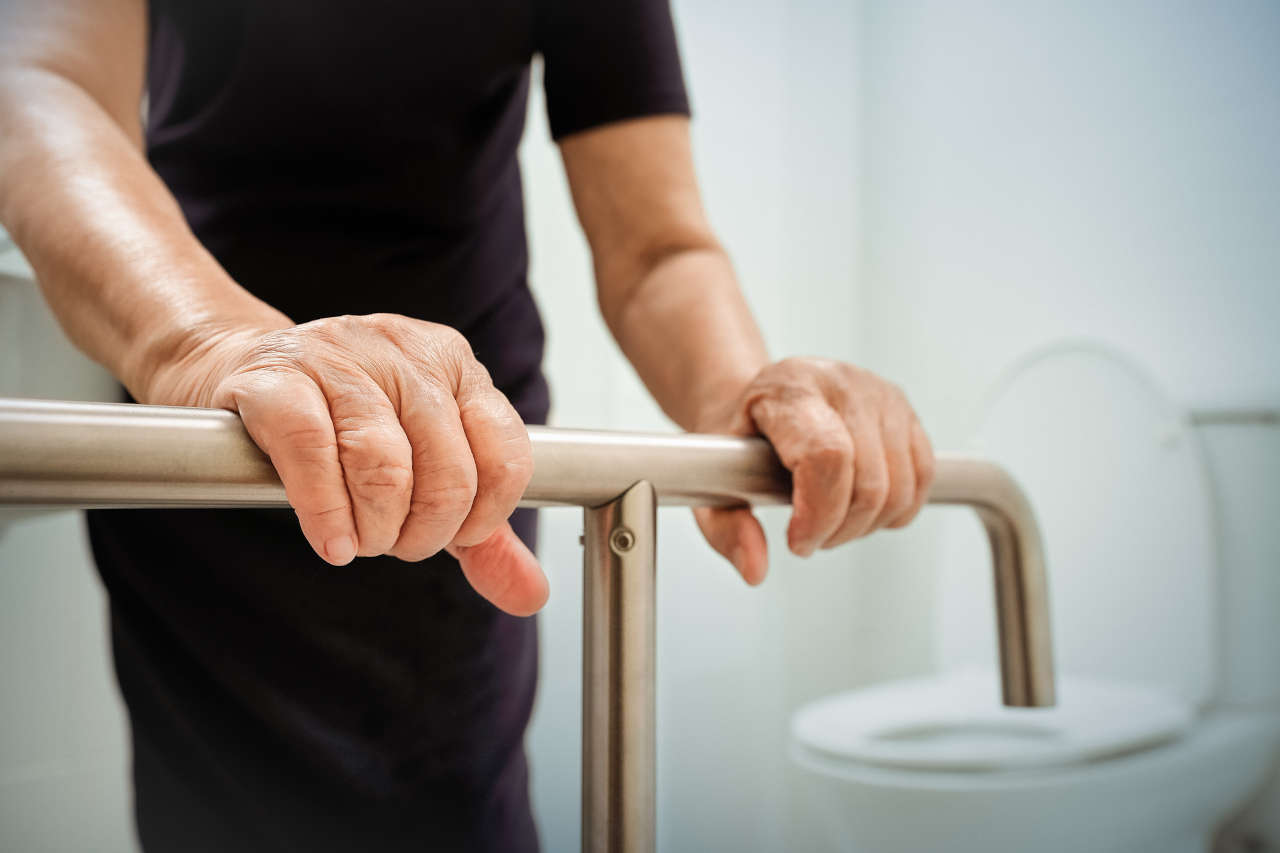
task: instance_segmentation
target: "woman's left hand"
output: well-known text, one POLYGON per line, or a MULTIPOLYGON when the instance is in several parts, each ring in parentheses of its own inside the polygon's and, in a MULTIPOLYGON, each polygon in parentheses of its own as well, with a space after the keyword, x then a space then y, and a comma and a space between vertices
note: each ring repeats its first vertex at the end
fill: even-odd
MULTIPOLYGON (((818 548, 831 548, 881 528, 898 528, 910 523, 924 503, 933 480, 935 462, 931 444, 910 403, 898 387, 869 372, 848 364, 820 359, 796 358, 766 366, 734 401, 711 410, 697 425, 698 431, 762 436, 768 439, 793 477, 792 516, 787 532, 790 551, 805 557, 818 548)), ((768 570, 764 531, 748 508, 694 510, 699 526, 709 543, 733 564, 749 584, 760 584, 768 570)))

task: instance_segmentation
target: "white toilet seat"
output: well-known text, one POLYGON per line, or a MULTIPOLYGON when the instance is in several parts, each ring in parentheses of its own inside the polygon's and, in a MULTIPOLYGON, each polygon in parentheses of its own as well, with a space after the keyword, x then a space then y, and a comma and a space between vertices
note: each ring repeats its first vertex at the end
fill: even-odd
POLYGON ((996 771, 1067 766, 1145 749, 1183 736, 1194 722, 1194 711, 1186 701, 1138 685, 1109 683, 1066 676, 1058 678, 1059 705, 1045 709, 1005 708, 1000 703, 998 679, 990 671, 966 670, 935 677, 895 682, 832 696, 803 707, 791 720, 795 744, 831 760, 906 769, 949 771, 996 771))

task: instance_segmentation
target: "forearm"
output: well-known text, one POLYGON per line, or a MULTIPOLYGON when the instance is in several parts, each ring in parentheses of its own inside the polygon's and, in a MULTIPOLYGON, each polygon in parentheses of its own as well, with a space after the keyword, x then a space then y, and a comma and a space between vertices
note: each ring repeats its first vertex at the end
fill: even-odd
MULTIPOLYGON (((194 402, 175 398, 175 389, 157 389, 160 371, 191 357, 202 347, 237 330, 282 328, 289 320, 239 287, 192 235, 176 202, 141 154, 140 131, 112 117, 85 89, 56 72, 35 66, 7 66, 0 72, 0 219, 29 259, 51 307, 73 342, 119 377, 136 397, 145 401, 194 402)), ((193 387, 176 393, 178 397, 199 396, 193 387)))
POLYGON ((723 418, 714 416, 730 405, 768 361, 761 335, 747 307, 726 254, 719 245, 703 211, 694 174, 687 118, 667 115, 621 122, 576 134, 560 142, 577 212, 592 249, 599 306, 613 335, 656 400, 673 420, 686 429, 724 428, 723 418))
POLYGON ((741 292, 728 257, 719 247, 711 243, 664 254, 631 287, 612 287, 602 282, 602 293, 625 293, 622 298, 600 300, 603 314, 618 343, 664 411, 681 427, 691 430, 716 428, 738 401, 744 388, 769 361, 762 337, 741 292))

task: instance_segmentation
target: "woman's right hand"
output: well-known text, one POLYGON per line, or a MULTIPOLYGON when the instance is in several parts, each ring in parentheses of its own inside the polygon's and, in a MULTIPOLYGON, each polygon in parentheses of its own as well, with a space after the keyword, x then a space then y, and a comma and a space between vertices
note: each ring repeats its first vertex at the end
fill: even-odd
POLYGON ((530 443, 523 421, 475 357, 463 335, 448 327, 392 314, 327 318, 284 329, 225 335, 155 374, 146 402, 219 407, 238 412, 252 438, 274 463, 307 540, 318 555, 333 565, 345 565, 357 556, 389 555, 416 562, 445 549, 455 556, 476 591, 504 611, 518 615, 534 614, 546 601, 549 586, 534 556, 515 535, 507 521, 527 485, 533 470, 530 443))
POLYGON ((146 161, 138 108, 146 72, 147 4, 141 0, 5 0, 0 8, 0 219, 31 262, 50 305, 75 344, 121 379, 140 401, 157 404, 218 406, 239 412, 251 436, 273 461, 311 547, 332 564, 346 564, 358 555, 389 554, 418 561, 445 548, 458 557, 472 586, 499 607, 515 614, 534 613, 547 599, 547 583, 535 560, 505 523, 531 475, 530 447, 524 425, 456 330, 395 315, 329 318, 297 326, 239 286, 193 236, 179 205, 146 161))

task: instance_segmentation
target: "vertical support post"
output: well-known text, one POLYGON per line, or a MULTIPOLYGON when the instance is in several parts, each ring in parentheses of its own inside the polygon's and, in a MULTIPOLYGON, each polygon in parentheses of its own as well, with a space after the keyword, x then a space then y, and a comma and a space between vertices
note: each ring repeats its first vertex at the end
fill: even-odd
POLYGON ((652 853, 656 844, 655 821, 655 620, 656 492, 648 481, 640 481, 607 505, 585 509, 584 566, 582 848, 589 853, 652 853))

